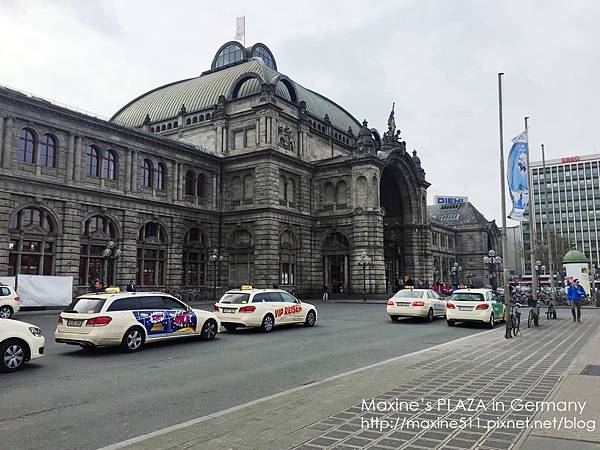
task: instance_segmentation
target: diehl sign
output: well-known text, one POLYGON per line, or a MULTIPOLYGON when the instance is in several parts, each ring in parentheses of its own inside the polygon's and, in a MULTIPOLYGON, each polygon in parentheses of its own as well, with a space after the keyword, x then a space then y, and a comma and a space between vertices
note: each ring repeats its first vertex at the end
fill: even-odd
POLYGON ((580 161, 580 156, 573 156, 571 157, 565 157, 561 158, 561 162, 563 163, 567 163, 576 162, 580 161))
POLYGON ((463 203, 468 202, 468 197, 458 196, 435 196, 434 199, 434 203, 437 204, 450 204, 463 203))

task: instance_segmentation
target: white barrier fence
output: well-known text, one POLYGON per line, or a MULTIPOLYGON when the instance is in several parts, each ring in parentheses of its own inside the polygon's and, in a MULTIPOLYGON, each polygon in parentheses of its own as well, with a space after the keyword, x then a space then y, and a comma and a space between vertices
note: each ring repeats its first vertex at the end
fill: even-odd
MULTIPOLYGON (((65 276, 18 275, 16 280, 17 292, 20 298, 20 306, 25 307, 65 306, 72 302, 73 277, 65 276)), ((15 285, 15 277, 0 277, 0 283, 14 287, 15 285)))

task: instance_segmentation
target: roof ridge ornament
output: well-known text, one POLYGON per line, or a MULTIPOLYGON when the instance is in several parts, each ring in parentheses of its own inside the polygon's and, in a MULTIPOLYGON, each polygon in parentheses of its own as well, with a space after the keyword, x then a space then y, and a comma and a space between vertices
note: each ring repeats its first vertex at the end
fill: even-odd
POLYGON ((400 142, 400 137, 401 129, 396 129, 395 116, 395 102, 393 102, 392 108, 389 115, 387 123, 388 125, 388 131, 384 133, 383 140, 383 144, 394 144, 400 142))

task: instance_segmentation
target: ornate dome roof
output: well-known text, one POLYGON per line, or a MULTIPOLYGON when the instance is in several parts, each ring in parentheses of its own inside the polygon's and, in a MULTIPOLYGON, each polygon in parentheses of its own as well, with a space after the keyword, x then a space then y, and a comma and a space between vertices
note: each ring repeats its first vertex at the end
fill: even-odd
POLYGON ((347 132, 350 128, 356 135, 361 127, 359 122, 349 113, 334 102, 323 96, 300 85, 274 69, 276 64, 271 52, 261 43, 245 49, 238 42, 239 51, 233 43, 228 43, 220 48, 213 60, 212 69, 197 77, 179 81, 162 86, 148 92, 133 100, 118 111, 110 120, 118 124, 130 127, 141 127, 147 114, 153 122, 177 117, 183 104, 189 114, 214 107, 221 95, 229 100, 259 93, 263 84, 275 86, 275 95, 292 103, 305 102, 307 114, 324 121, 327 115, 331 124, 342 132, 347 132))

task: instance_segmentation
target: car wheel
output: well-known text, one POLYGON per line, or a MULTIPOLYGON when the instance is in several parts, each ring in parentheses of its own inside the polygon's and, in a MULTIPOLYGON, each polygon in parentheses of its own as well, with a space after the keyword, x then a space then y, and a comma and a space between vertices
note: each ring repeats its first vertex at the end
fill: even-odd
POLYGON ((491 312, 490 317, 488 324, 489 329, 490 328, 494 328, 495 326, 495 318, 493 312, 492 314, 491 312))
POLYGON ((9 319, 11 318, 13 314, 13 310, 10 306, 6 305, 1 307, 0 308, 0 318, 5 319, 9 319))
POLYGON ((135 352, 139 351, 143 348, 145 341, 145 337, 144 332, 141 328, 137 327, 131 327, 125 334, 121 343, 121 349, 126 352, 135 352))
POLYGON ((28 349, 22 341, 15 339, 10 339, 1 344, 0 345, 0 354, 1 358, 0 363, 0 372, 12 372, 18 370, 28 359, 28 349))
POLYGON ((274 318, 271 314, 267 314, 263 319, 260 329, 264 332, 270 332, 273 330, 274 326, 274 318))
POLYGON ((390 316, 390 319, 395 322, 399 320, 399 316, 390 316))
POLYGON ((452 327, 455 326, 455 321, 453 320, 447 320, 447 322, 448 326, 452 327))
POLYGON ((307 314, 304 324, 306 326, 311 327, 315 325, 316 321, 316 315, 314 311, 312 310, 310 310, 307 314))
POLYGON ((427 315, 426 319, 428 322, 432 322, 434 318, 433 312, 434 311, 430 308, 427 315))
POLYGON ((223 325, 226 331, 230 332, 234 332, 237 328, 237 326, 229 324, 225 325, 223 325))
POLYGON ((203 339, 207 340, 211 340, 215 338, 217 334, 218 330, 218 326, 215 320, 210 319, 205 322, 201 331, 201 335, 203 339))

